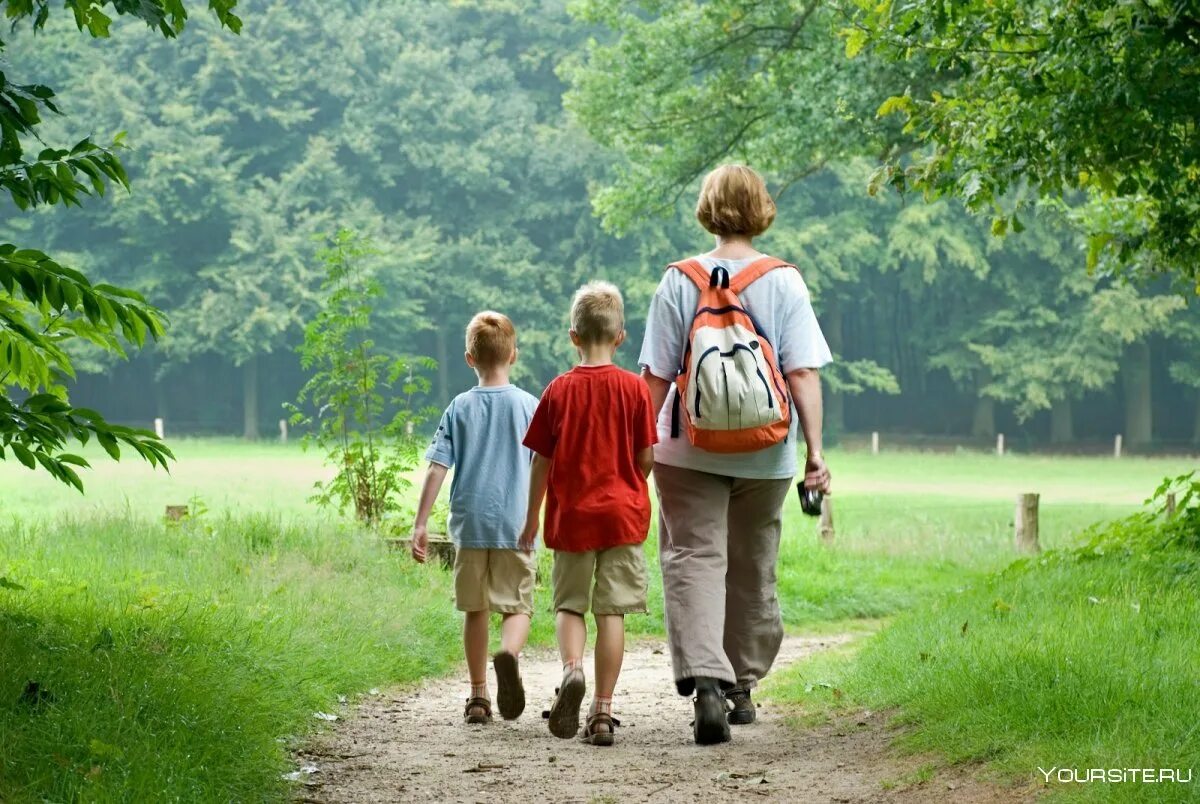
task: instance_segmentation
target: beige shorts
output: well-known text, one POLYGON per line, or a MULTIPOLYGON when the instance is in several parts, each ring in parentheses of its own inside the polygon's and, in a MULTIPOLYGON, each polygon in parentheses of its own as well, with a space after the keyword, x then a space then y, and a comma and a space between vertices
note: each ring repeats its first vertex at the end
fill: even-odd
POLYGON ((456 553, 454 572, 456 608, 465 612, 486 611, 509 614, 518 613, 532 615, 536 567, 534 554, 512 549, 459 548, 456 553))
POLYGON ((567 611, 582 615, 589 611, 596 615, 612 615, 647 612, 647 571, 642 544, 619 546, 598 551, 578 552, 555 551, 552 577, 555 611, 567 611))

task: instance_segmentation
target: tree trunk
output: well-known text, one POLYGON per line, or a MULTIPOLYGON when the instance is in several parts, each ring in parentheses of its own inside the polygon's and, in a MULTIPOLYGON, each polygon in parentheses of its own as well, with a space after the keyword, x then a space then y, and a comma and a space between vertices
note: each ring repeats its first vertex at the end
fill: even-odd
POLYGON ((982 370, 977 376, 976 388, 977 396, 971 432, 974 437, 991 439, 996 435, 995 414, 995 403, 993 399, 983 395, 982 389, 992 381, 990 371, 982 370))
POLYGON ((1143 447, 1151 442, 1153 429, 1151 383, 1151 356, 1149 342, 1143 342, 1133 344, 1127 349, 1122 373, 1123 377, 1125 412, 1125 444, 1130 447, 1143 447))
POLYGON ((243 401, 244 423, 243 437, 248 440, 257 440, 259 436, 258 421, 259 417, 258 404, 258 356, 253 356, 242 365, 243 385, 243 401))
MULTIPOLYGON (((823 329, 829 346, 836 359, 841 359, 843 346, 843 320, 841 307, 836 300, 831 300, 823 317, 824 321, 823 329)), ((825 426, 829 432, 837 434, 843 433, 845 429, 845 394, 828 390, 824 406, 825 426)))
POLYGON ((1198 393, 1197 398, 1195 421, 1192 440, 1193 444, 1200 445, 1200 393, 1198 393))
POLYGON ((1050 439, 1052 444, 1064 444, 1074 441, 1072 405, 1070 399, 1062 399, 1054 402, 1051 412, 1050 439))
POLYGON ((447 337, 445 331, 439 326, 436 330, 436 356, 438 371, 438 395, 442 404, 446 404, 450 400, 449 383, 449 359, 447 337))

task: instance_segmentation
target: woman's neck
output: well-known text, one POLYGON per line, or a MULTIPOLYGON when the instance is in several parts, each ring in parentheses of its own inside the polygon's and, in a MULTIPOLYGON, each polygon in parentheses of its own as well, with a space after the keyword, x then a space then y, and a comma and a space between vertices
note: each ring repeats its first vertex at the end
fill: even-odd
POLYGON ((716 247, 706 255, 717 258, 737 260, 756 256, 760 253, 753 247, 751 238, 742 236, 718 236, 716 238, 716 247))

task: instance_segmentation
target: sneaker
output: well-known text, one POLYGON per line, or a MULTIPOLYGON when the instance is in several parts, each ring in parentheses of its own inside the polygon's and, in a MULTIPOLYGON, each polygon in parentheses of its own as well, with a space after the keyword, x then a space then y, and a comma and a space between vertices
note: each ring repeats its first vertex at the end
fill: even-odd
POLYGON ((751 698, 751 692, 750 688, 735 687, 726 693, 726 699, 729 705, 729 710, 727 718, 730 725, 746 725, 754 722, 756 718, 756 707, 751 698))
POLYGON ((472 697, 467 699, 464 714, 464 719, 467 724, 486 724, 491 722, 492 718, 492 712, 490 702, 487 698, 472 697))
POLYGON ((506 651, 500 651, 493 656, 493 664, 497 679, 497 707, 502 717, 507 720, 514 720, 523 713, 525 706, 525 693, 520 675, 517 657, 506 651))
POLYGON ((695 690, 696 694, 694 699, 695 717, 693 725, 695 743, 705 745, 722 743, 730 740, 730 731, 727 716, 726 702, 718 680, 705 677, 696 677, 695 682, 695 690))
POLYGON ((580 707, 586 691, 586 684, 583 671, 577 667, 564 674, 560 688, 556 689, 556 696, 549 713, 549 730, 554 736, 564 739, 571 739, 578 733, 580 724, 579 719, 580 707))

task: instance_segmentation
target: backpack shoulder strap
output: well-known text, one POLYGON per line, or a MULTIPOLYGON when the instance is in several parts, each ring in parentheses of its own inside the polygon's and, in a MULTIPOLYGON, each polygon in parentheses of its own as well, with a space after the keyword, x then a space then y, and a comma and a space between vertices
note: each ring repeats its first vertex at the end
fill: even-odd
POLYGON ((703 290, 710 286, 710 277, 698 260, 691 259, 668 265, 668 269, 674 269, 679 271, 689 278, 699 289, 703 290))
POLYGON ((765 256, 750 264, 735 275, 730 282, 730 289, 736 294, 741 294, 747 287, 760 278, 771 271, 780 268, 790 268, 795 269, 794 265, 773 257, 765 256))

